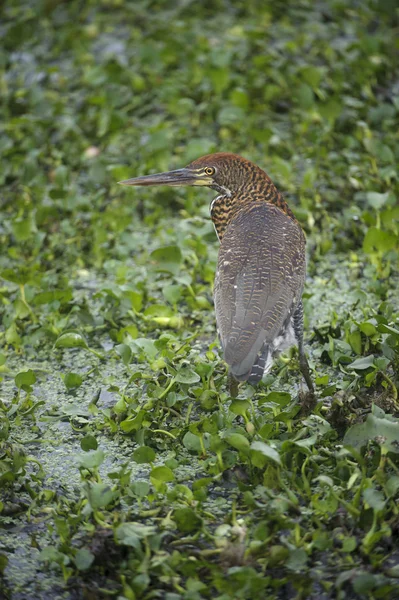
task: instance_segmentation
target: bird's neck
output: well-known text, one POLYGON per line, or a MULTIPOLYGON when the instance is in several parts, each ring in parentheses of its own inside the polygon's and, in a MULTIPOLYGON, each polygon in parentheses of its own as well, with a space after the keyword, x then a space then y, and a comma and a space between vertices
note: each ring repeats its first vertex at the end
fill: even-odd
POLYGON ((216 197, 212 202, 210 206, 210 212, 219 240, 221 240, 229 224, 239 212, 255 202, 259 203, 264 202, 272 203, 289 216, 295 220, 295 217, 285 200, 283 196, 277 189, 270 179, 266 177, 250 188, 244 188, 234 193, 229 194, 222 194, 216 197))

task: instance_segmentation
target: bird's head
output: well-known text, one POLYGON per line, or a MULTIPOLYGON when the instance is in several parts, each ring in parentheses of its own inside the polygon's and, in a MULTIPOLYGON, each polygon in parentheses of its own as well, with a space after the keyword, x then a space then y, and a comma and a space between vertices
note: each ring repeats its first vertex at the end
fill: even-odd
POLYGON ((231 196, 243 189, 251 186, 261 179, 268 178, 265 172, 251 162, 238 155, 229 153, 215 153, 196 159, 186 167, 172 171, 138 177, 119 182, 124 185, 141 186, 158 186, 162 185, 173 186, 206 186, 225 196, 231 196))

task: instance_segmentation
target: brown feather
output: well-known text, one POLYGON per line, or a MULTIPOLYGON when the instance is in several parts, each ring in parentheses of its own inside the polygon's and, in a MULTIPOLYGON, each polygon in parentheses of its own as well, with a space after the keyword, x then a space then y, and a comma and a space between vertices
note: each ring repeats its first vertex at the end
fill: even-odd
POLYGON ((305 239, 299 224, 275 205, 265 202, 256 202, 247 204, 238 211, 225 230, 219 252, 218 265, 215 282, 215 303, 217 324, 226 362, 231 366, 232 373, 242 378, 250 372, 264 344, 271 343, 282 331, 287 320, 300 300, 305 279, 305 239))

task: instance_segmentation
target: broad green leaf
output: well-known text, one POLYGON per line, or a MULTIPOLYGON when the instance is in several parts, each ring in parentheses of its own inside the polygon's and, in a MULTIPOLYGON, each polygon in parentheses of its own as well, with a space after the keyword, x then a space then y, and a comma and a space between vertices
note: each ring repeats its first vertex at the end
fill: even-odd
POLYGON ((351 363, 347 365, 347 369, 364 370, 374 366, 374 355, 371 355, 357 359, 351 363))
POLYGON ((76 566, 78 570, 83 571, 88 570, 91 566, 94 561, 95 557, 87 548, 80 548, 76 553, 74 560, 76 566))
POLYGON ((369 414, 365 422, 353 425, 345 434, 343 442, 345 446, 351 446, 358 450, 367 445, 368 442, 372 440, 379 444, 384 452, 391 452, 397 454, 399 453, 399 420, 392 421, 385 417, 379 417, 373 414, 369 414))
POLYGON ((26 371, 22 371, 16 375, 15 379, 15 383, 18 388, 26 391, 30 391, 32 386, 36 381, 36 376, 34 372, 30 369, 26 371))
POLYGON ((84 454, 80 454, 78 457, 79 466, 87 469, 91 469, 99 467, 102 463, 104 459, 104 453, 102 449, 98 449, 96 450, 91 450, 84 454))
POLYGON ((118 526, 115 531, 115 537, 118 543, 136 548, 139 548, 141 540, 153 536, 156 532, 156 528, 150 525, 145 525, 141 523, 137 522, 125 522, 118 526))
POLYGON ((168 272, 173 274, 177 274, 179 272, 182 261, 182 254, 180 248, 177 246, 166 246, 155 250, 151 253, 150 258, 151 263, 155 266, 156 270, 161 271, 168 272))
POLYGON ((90 451, 91 450, 97 450, 98 446, 98 445, 96 438, 92 435, 88 434, 81 440, 80 444, 82 449, 86 452, 90 451))
POLYGON ((68 332, 61 334, 58 338, 55 343, 55 348, 77 348, 79 347, 84 348, 88 348, 86 341, 80 333, 76 332, 68 332))
POLYGON ((182 367, 177 373, 175 376, 175 380, 180 383, 187 384, 192 384, 196 383, 200 381, 200 377, 196 372, 191 369, 187 367, 182 367))
POLYGON ((247 416, 247 411, 250 409, 251 405, 249 401, 245 400, 233 400, 230 405, 229 409, 233 414, 243 416, 247 416))
POLYGON ((150 478, 153 479, 157 480, 161 482, 169 482, 174 480, 175 478, 173 471, 169 468, 165 466, 160 466, 153 468, 151 472, 150 473, 150 478))
POLYGON ((150 447, 146 446, 142 446, 138 448, 133 452, 132 458, 136 463, 140 464, 153 463, 156 457, 154 450, 150 447))
POLYGON ((103 483, 92 483, 88 485, 88 497, 91 507, 95 510, 106 507, 107 505, 111 503, 114 497, 114 493, 108 485, 103 483))
POLYGON ((228 444, 236 449, 240 451, 244 451, 249 450, 250 446, 250 444, 247 438, 241 434, 237 433, 230 433, 224 437, 228 444))
POLYGON ((199 530, 202 526, 202 518, 194 512, 192 508, 186 507, 188 508, 180 508, 175 510, 173 514, 173 519, 176 523, 178 529, 184 533, 190 533, 199 530))
POLYGON ((259 441, 254 441, 251 445, 251 450, 259 452, 264 456, 268 458, 280 466, 281 466, 281 461, 279 453, 273 448, 269 445, 263 442, 259 441))
POLYGON ((370 254, 377 252, 386 252, 393 249, 398 243, 398 238, 393 232, 389 231, 384 231, 375 227, 370 227, 367 232, 364 239, 363 244, 363 249, 365 253, 370 254))
POLYGON ((74 373, 70 372, 72 373, 67 373, 64 378, 64 383, 67 388, 68 389, 72 389, 80 387, 83 381, 83 379, 81 375, 74 373))
POLYGON ((366 503, 376 512, 380 512, 385 508, 386 501, 382 492, 372 487, 363 490, 363 497, 366 503))

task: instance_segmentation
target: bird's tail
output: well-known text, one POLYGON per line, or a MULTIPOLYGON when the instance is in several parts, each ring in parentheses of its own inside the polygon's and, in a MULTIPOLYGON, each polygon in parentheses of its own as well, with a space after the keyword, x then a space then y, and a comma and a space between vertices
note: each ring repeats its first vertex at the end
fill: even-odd
POLYGON ((249 371, 243 374, 237 373, 233 365, 231 367, 231 371, 235 379, 239 381, 248 381, 251 385, 255 385, 261 380, 266 369, 269 364, 271 365, 272 357, 269 344, 264 344, 264 345, 260 353, 257 357, 255 362, 249 371))

